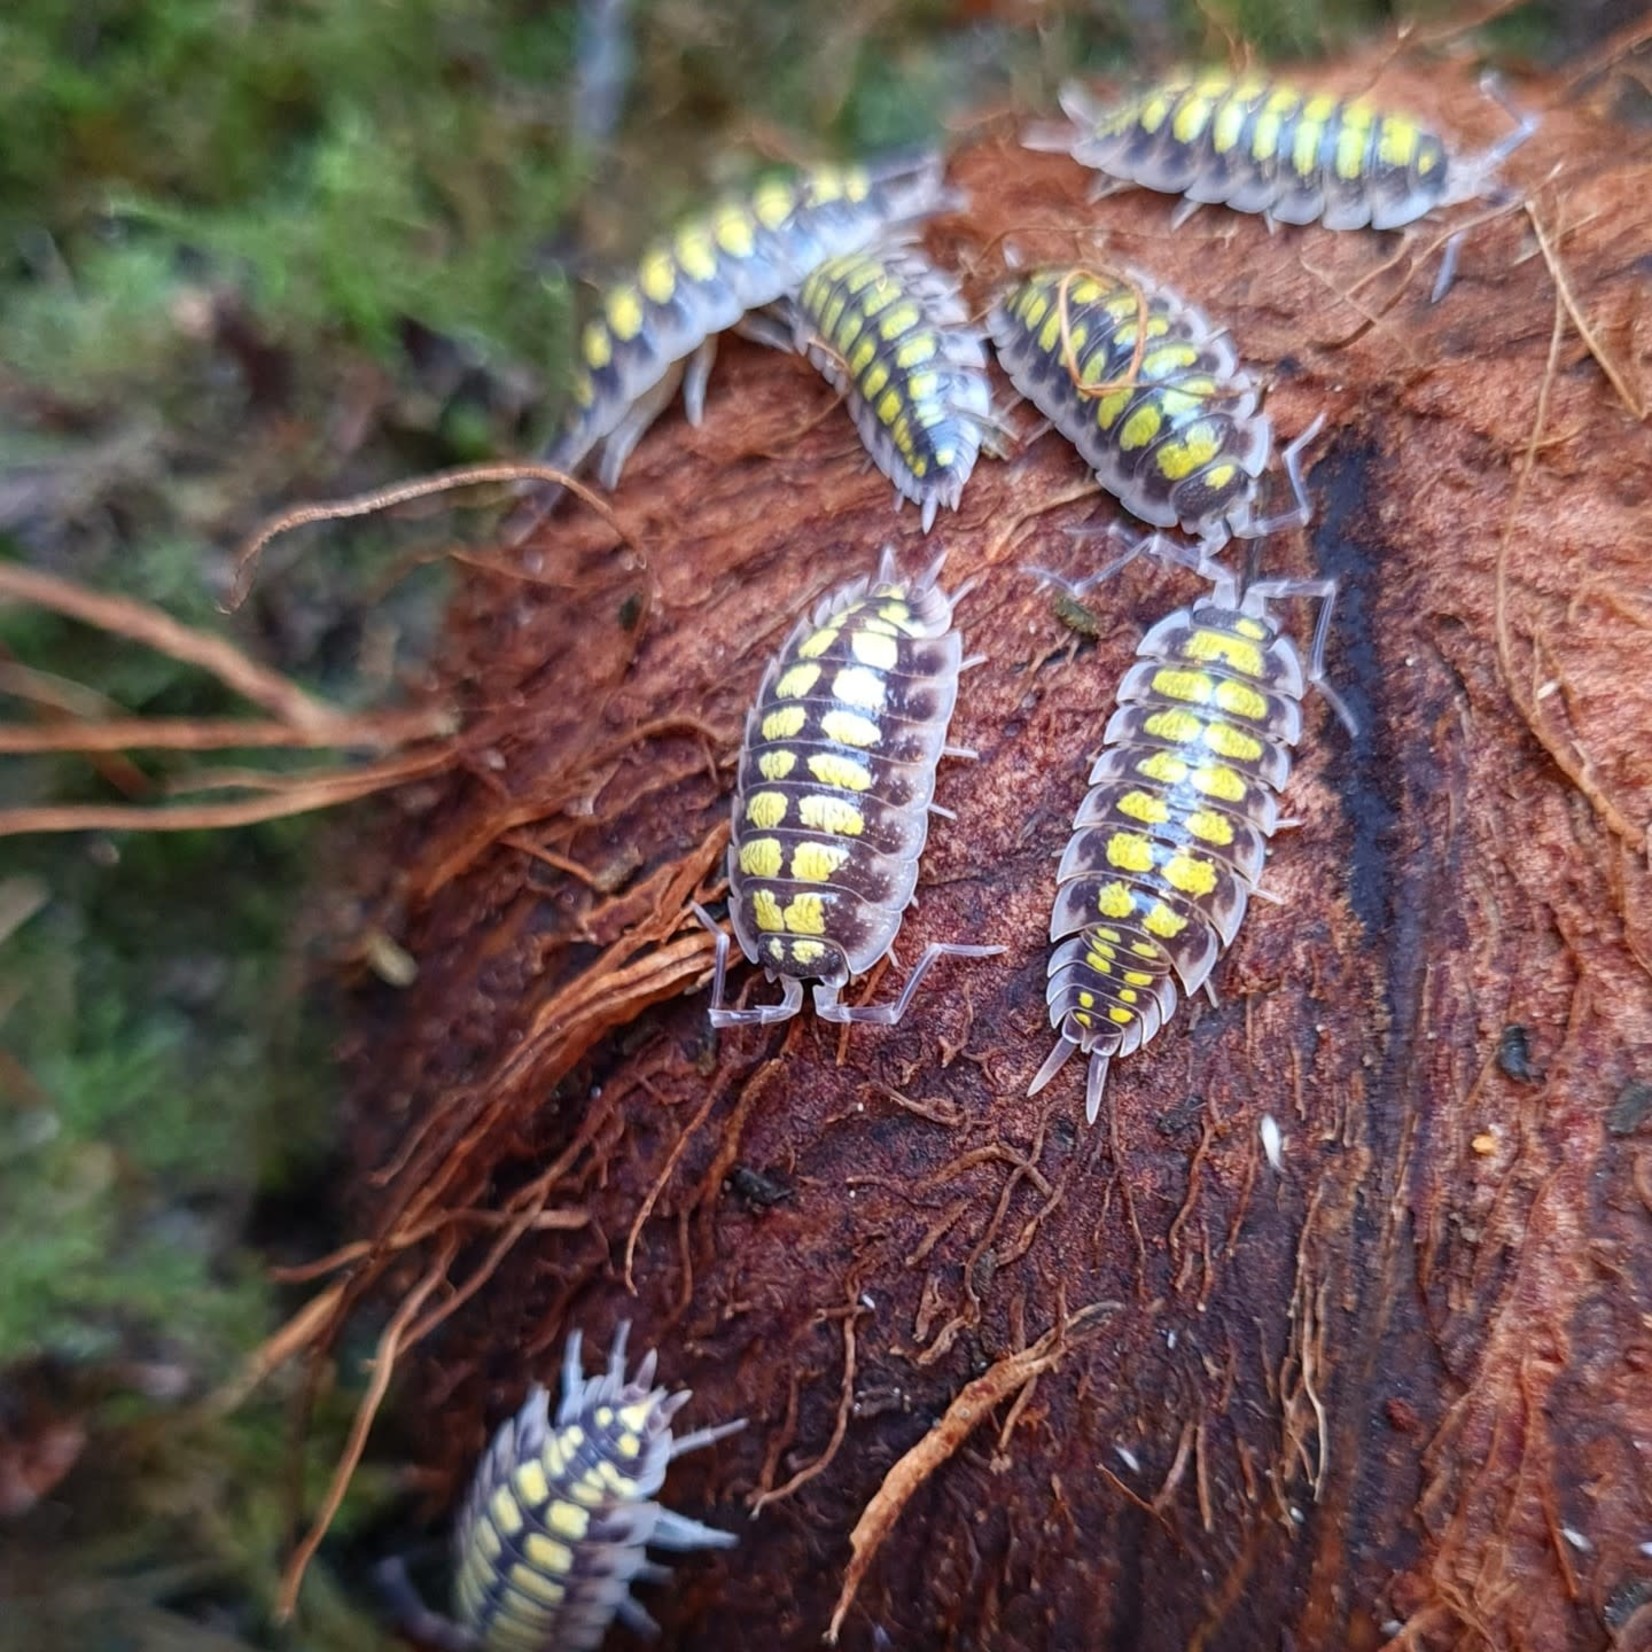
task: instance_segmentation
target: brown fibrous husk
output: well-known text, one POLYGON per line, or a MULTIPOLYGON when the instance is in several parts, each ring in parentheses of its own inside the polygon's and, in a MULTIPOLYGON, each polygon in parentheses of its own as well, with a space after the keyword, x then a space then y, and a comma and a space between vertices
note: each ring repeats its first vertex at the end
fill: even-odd
MULTIPOLYGON (((1012 245, 1024 260, 1118 261, 1147 270, 1230 327, 1283 437, 1329 415, 1309 462, 1315 522, 1264 547, 1265 569, 1341 580, 1329 672, 1361 725, 1352 738, 1314 697, 1266 883, 1214 986, 1111 1074, 1101 1122, 1085 1126, 1078 1064, 1028 1098, 1051 1038, 1042 1002, 1055 865, 1121 676, 1145 627, 1198 594, 1191 578, 1139 562, 1094 595, 1094 638, 1066 627, 1024 564, 1082 573, 1098 552, 1063 529, 1116 514, 1057 435, 980 466, 960 510, 926 539, 863 460, 848 419, 804 362, 730 342, 699 429, 670 414, 636 453, 607 520, 567 504, 520 553, 517 575, 475 575, 453 613, 447 682, 469 705, 468 760, 381 850, 417 983, 361 1001, 356 1253, 341 1307, 407 1294, 438 1254, 447 1272, 402 1343, 428 1462, 456 1498, 488 1433, 578 1328, 601 1351, 622 1318, 694 1399, 684 1426, 746 1416, 747 1431, 673 1468, 667 1501, 741 1530, 738 1549, 689 1561, 648 1597, 670 1647, 816 1646, 844 1592, 841 1644, 852 1648, 1568 1648, 1631 1644, 1652 1577, 1652 1132, 1634 1086, 1652 1079, 1652 670, 1652 443, 1648 436, 1647 143, 1528 85, 1544 126, 1507 169, 1528 196, 1472 230, 1454 290, 1430 306, 1436 224, 1397 237, 1285 229, 1209 209, 1172 233, 1165 199, 1132 191, 1089 205, 1087 175, 995 125, 954 164, 972 205, 925 242, 984 309, 1012 245), (793 1024, 710 1037, 704 1014, 711 945, 687 905, 719 895, 732 757, 760 672, 806 603, 872 567, 885 541, 915 573, 943 546, 971 652, 952 737, 980 758, 946 763, 921 884, 879 998, 930 940, 1002 943, 1002 958, 938 966, 898 1029, 793 1024), (1281 1169, 1263 1151, 1265 1117, 1283 1133, 1281 1169)), ((1465 71, 1385 67, 1374 94, 1481 148, 1506 128, 1465 71)), ((776 990, 740 966, 732 990, 763 1000, 776 990)))

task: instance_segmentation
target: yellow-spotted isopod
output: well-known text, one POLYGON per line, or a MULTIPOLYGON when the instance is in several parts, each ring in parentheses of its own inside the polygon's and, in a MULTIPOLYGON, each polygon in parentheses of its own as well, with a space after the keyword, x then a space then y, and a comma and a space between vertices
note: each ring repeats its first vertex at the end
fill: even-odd
POLYGON ((853 1007, 840 1001, 844 987, 889 952, 914 893, 931 811, 938 761, 946 754, 966 755, 945 743, 962 667, 962 641, 952 622, 953 600, 938 587, 939 561, 915 582, 898 578, 892 551, 885 548, 875 577, 859 579, 827 596, 797 626, 764 676, 746 728, 738 771, 729 859, 729 916, 746 957, 784 985, 782 1002, 740 1009, 724 1006, 728 937, 703 910, 698 915, 718 938, 710 1020, 717 1027, 775 1023, 800 1013, 805 980, 813 980, 816 1012, 826 1020, 892 1025, 900 1020, 925 974, 939 958, 995 956, 1003 947, 933 943, 919 957, 896 1004, 853 1007))
POLYGON ((502 1425, 480 1462, 454 1531, 456 1575, 451 1619, 422 1606, 399 1561, 380 1568, 380 1581, 411 1637, 450 1652, 587 1652, 599 1645, 615 1617, 641 1633, 658 1632, 651 1617, 629 1594, 634 1581, 664 1581, 670 1573, 647 1557, 648 1547, 678 1551, 734 1545, 735 1536, 671 1512, 654 1501, 672 1460, 741 1429, 742 1420, 675 1436, 672 1422, 691 1394, 655 1386, 655 1354, 648 1354, 630 1379, 624 1374, 628 1325, 620 1325, 605 1372, 589 1380, 583 1373, 578 1331, 566 1343, 561 1401, 552 1419, 548 1392, 536 1384, 520 1412, 502 1425))

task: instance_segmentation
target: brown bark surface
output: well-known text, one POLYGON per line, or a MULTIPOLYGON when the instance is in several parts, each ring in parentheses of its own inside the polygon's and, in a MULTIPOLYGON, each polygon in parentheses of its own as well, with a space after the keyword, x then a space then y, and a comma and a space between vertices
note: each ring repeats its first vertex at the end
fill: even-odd
MULTIPOLYGON (((1145 1053, 1115 1064, 1100 1124, 1085 1128, 1079 1063, 1033 1100, 1023 1092, 1051 1043, 1042 1003, 1053 870, 1120 677, 1145 626, 1196 596, 1190 578, 1139 564, 1096 594, 1098 638, 1067 630, 1021 564, 1081 570, 1095 550, 1062 530, 1110 504, 1054 434, 980 467, 960 511, 926 540, 862 460, 849 420, 803 362, 730 342, 699 431, 671 413, 634 457, 608 522, 567 504, 507 573, 471 576, 454 618, 451 681, 471 708, 470 767, 430 794, 386 853, 419 981, 363 1006, 359 1217, 364 1233, 456 1242, 445 1320, 411 1354, 433 1465, 458 1495, 485 1436, 581 1326, 593 1359, 622 1317, 694 1398, 688 1426, 744 1414, 748 1431, 673 1469, 667 1502, 741 1530, 736 1551, 683 1563, 673 1586, 642 1591, 674 1648, 815 1647, 829 1624, 859 1519, 908 1451, 943 1430, 890 1484, 910 1497, 868 1552, 841 1638, 847 1648, 1578 1648, 1652 1646, 1652 882, 1652 438, 1626 402, 1652 385, 1647 142, 1572 106, 1554 85, 1541 132, 1513 162, 1570 296, 1518 207, 1471 233, 1455 289, 1431 309, 1433 223, 1401 238, 1282 230, 1210 209, 1173 234, 1166 200, 1132 191, 1090 206, 1076 165, 1018 149, 1006 126, 955 162, 974 205, 927 240, 985 301, 1010 240, 1025 260, 1111 257, 1143 266, 1230 326, 1287 436, 1328 412, 1310 467, 1314 525, 1265 547, 1266 567, 1342 580, 1329 667, 1362 727, 1352 739, 1314 697, 1267 885, 1215 979, 1221 1003, 1185 1005, 1145 1053), (870 567, 887 540, 914 571, 943 546, 971 652, 953 735, 981 760, 949 763, 902 962, 936 938, 1003 943, 1003 958, 938 967, 901 1027, 840 1033, 813 1019, 712 1039, 704 1020, 710 947, 686 905, 719 892, 731 759, 760 671, 806 601, 870 567), (1282 1172, 1268 1166, 1259 1127, 1270 1114, 1286 1138, 1282 1172)), ((1478 149, 1505 129, 1464 72, 1389 68, 1375 91, 1478 149)), ((441 1246, 413 1244, 383 1278, 398 1296, 441 1246)), ((742 964, 732 988, 774 994, 742 964)))

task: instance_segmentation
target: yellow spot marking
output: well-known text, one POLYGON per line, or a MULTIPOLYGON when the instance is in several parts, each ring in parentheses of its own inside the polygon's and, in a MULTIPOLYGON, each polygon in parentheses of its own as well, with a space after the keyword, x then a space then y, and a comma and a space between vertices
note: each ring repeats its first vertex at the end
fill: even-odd
POLYGON ((849 704, 869 710, 881 710, 885 703, 885 686, 880 676, 862 666, 853 666, 839 671, 833 679, 832 690, 834 697, 849 704))
POLYGON ((574 1561, 573 1551, 567 1546, 541 1533, 527 1534, 523 1544, 523 1552, 526 1559, 541 1572, 554 1575, 565 1574, 572 1569, 574 1561))
POLYGON ((1128 886, 1116 881, 1103 886, 1098 893, 1097 908, 1102 916, 1123 919, 1130 917, 1135 909, 1135 896, 1128 886))
POLYGON ((759 223, 769 230, 777 229, 791 214, 795 207, 795 196, 789 185, 783 179, 769 179, 759 184, 752 198, 752 210, 759 223))
POLYGON ((888 623, 892 624, 903 630, 910 630, 911 611, 909 606, 903 598, 894 597, 883 602, 879 610, 880 617, 888 623))
POLYGON ((779 698, 799 698, 808 694, 822 675, 821 667, 817 663, 807 662, 794 666, 780 676, 775 686, 775 692, 779 698))
POLYGON ((1149 401, 1132 413, 1120 430, 1119 441, 1121 448, 1128 452, 1147 445, 1159 435, 1163 422, 1160 410, 1156 404, 1149 401))
POLYGON ((546 1512, 546 1523, 552 1531, 575 1542, 582 1541, 588 1532, 590 1521, 589 1512, 567 1501, 557 1500, 546 1512))
MULTIPOLYGON (((821 305, 819 292, 815 293, 815 302, 819 307, 819 329, 824 336, 836 340, 841 348, 844 336, 839 333, 839 324, 843 319, 847 303, 847 295, 833 290, 821 305)), ((845 328, 843 333, 858 332, 858 322, 852 318, 853 328, 845 328)), ((806 292, 805 303, 810 301, 806 292)))
POLYGON ((1110 835, 1105 847, 1108 863, 1119 869, 1135 873, 1145 873, 1152 870, 1154 857, 1152 845, 1146 837, 1136 833, 1120 831, 1110 835))
POLYGON ((1238 143, 1248 111, 1248 102, 1234 94, 1222 103, 1212 128, 1211 140, 1214 153, 1225 154, 1232 150, 1238 143))
POLYGON ((854 759, 835 753, 814 753, 808 759, 808 767, 815 778, 823 784, 849 791, 862 792, 869 790, 872 783, 872 774, 865 765, 854 759))
POLYGON ((1157 824, 1165 822, 1169 817, 1169 809, 1163 800, 1144 791, 1132 790, 1119 799, 1116 806, 1121 813, 1146 823, 1157 824))
POLYGON ((612 1407, 604 1405, 598 1407, 594 1413, 594 1421, 599 1427, 606 1428, 610 1427, 614 1419, 614 1413, 612 1407))
POLYGON ((1131 986, 1137 988, 1151 987, 1154 983, 1155 977, 1150 973, 1138 971, 1125 971, 1122 978, 1131 986))
POLYGON ((868 634, 898 638, 903 634, 903 629, 893 624, 879 614, 859 619, 858 624, 868 634))
POLYGON ((1200 628, 1191 631, 1182 646, 1183 657, 1203 663, 1225 663, 1245 676, 1259 679, 1265 675, 1265 661, 1261 650, 1247 639, 1237 638, 1220 631, 1200 628))
POLYGON ((932 359, 938 353, 938 341, 934 333, 926 330, 903 342, 895 353, 896 364, 903 370, 909 371, 932 359))
POLYGON ((1225 847, 1232 843, 1235 835, 1233 825, 1229 818, 1215 810, 1197 810, 1188 815, 1185 822, 1188 831, 1201 841, 1225 847))
POLYGON ((1250 149, 1253 160, 1264 162, 1272 160, 1276 153, 1282 124, 1280 116, 1270 111, 1264 111, 1258 118, 1253 130, 1250 149))
POLYGON ((778 839, 771 837, 759 837, 742 844, 739 851, 738 860, 741 871, 746 875, 757 878, 774 878, 779 876, 783 860, 782 845, 778 839))
POLYGON ((1202 134, 1210 118, 1212 106, 1209 100, 1194 93, 1186 97, 1177 111, 1172 126, 1172 133, 1177 142, 1190 145, 1202 134))
POLYGON ((497 1560, 503 1551, 503 1540, 490 1522, 484 1518, 475 1528, 473 1541, 476 1549, 485 1560, 491 1563, 497 1560))
POLYGON ((762 830, 772 830, 780 825, 787 813, 788 801, 784 793, 760 791, 748 798, 745 813, 748 821, 762 830))
POLYGON ((804 824, 813 829, 844 836, 861 836, 866 828, 863 812, 854 805, 842 799, 830 796, 813 795, 800 799, 799 814, 804 824))
POLYGON ((899 661, 898 645, 893 639, 883 635, 857 630, 850 637, 850 648, 855 660, 876 671, 889 671, 895 669, 899 661))
POLYGON ((1054 352, 1061 337, 1061 312, 1059 306, 1052 309, 1045 321, 1038 335, 1038 347, 1046 354, 1054 352))
POLYGON ((1146 778, 1173 785, 1178 784, 1187 777, 1188 766, 1183 760, 1168 752, 1156 752, 1136 765, 1137 772, 1146 778))
MULTIPOLYGON (((857 713, 834 709, 820 719, 820 730, 830 739, 841 744, 864 749, 874 747, 880 738, 880 729, 876 722, 857 713)), ((816 760, 811 758, 812 769, 816 760)))
POLYGON ((791 957, 794 962, 806 966, 818 963, 827 955, 828 950, 821 942, 810 940, 796 940, 791 943, 790 950, 791 957))
POLYGON ((749 258, 755 250, 754 226, 750 216, 741 206, 731 204, 718 209, 714 219, 714 235, 719 247, 734 258, 749 258))
POLYGON ((586 365, 593 371, 599 371, 608 365, 612 359, 613 349, 612 339, 607 329, 600 320, 594 319, 587 324, 583 331, 582 352, 586 365))
POLYGON ((1133 1005, 1139 1001, 1139 994, 1135 989, 1121 986, 1118 990, 1118 997, 1125 1005, 1133 1005))
POLYGON ((711 235, 703 223, 696 222, 681 229, 676 236, 674 245, 677 264, 692 281, 708 282, 716 276, 718 267, 716 254, 711 235))
POLYGON ((1096 419, 1099 428, 1105 431, 1110 431, 1117 420, 1129 404, 1134 394, 1133 390, 1127 388, 1116 391, 1097 399, 1096 419))
POLYGON ((1143 131, 1150 134, 1158 131, 1170 113, 1172 98, 1165 93, 1161 92, 1148 97, 1142 104, 1137 117, 1138 123, 1143 131))
POLYGON ((1117 1025, 1127 1025, 1135 1018, 1133 1012, 1121 1006, 1113 1005, 1108 1008, 1108 1018, 1117 1025))
POLYGON ((792 738, 801 730, 807 719, 807 713, 802 706, 790 706, 777 709, 766 716, 760 726, 760 733, 763 740, 770 742, 792 738))
POLYGON ((549 1495, 549 1484, 544 1470, 540 1462, 530 1458, 518 1464, 515 1475, 515 1485, 522 1500, 532 1508, 546 1501, 549 1495))
MULTIPOLYGON (((876 403, 880 394, 889 383, 890 369, 886 363, 879 361, 872 365, 860 376, 859 385, 863 399, 869 403, 876 403)), ((891 391, 890 395, 895 397, 897 406, 899 405, 898 393, 891 391)), ((879 414, 881 420, 881 408, 879 414)))
POLYGON ((1179 439, 1168 443, 1155 454, 1155 462, 1161 474, 1168 480, 1180 481, 1210 462, 1220 451, 1222 443, 1220 427, 1212 420, 1192 427, 1179 439))
POLYGON ((1145 354, 1141 366, 1141 376, 1148 378, 1163 378, 1176 369, 1196 364, 1199 352, 1191 343, 1177 342, 1153 349, 1145 354))
POLYGON ((1087 305, 1093 303, 1102 296, 1103 288, 1095 279, 1086 276, 1078 279, 1069 286, 1069 297, 1072 302, 1081 305, 1087 305))
POLYGON ((1071 1018, 1082 1027, 1088 1029, 1093 1023, 1093 1018, 1089 1013, 1082 1011, 1074 1011, 1071 1018))
POLYGON ((1092 1009, 1095 1005, 1095 998, 1093 994, 1087 991, 1081 991, 1079 994, 1079 1002, 1081 1006, 1086 1009, 1092 1009))
POLYGON ((634 287, 619 287, 608 295, 605 308, 609 326, 616 338, 628 343, 639 335, 644 324, 645 314, 641 296, 634 287))
POLYGON ((753 900, 753 913, 758 929, 765 932, 779 932, 784 930, 785 922, 777 899, 772 890, 760 887, 755 893, 753 900))
POLYGON ((567 1455, 558 1437, 553 1435, 546 1439, 541 1451, 541 1458, 545 1465, 547 1471, 551 1476, 560 1477, 567 1469, 567 1455))
POLYGON ((1333 166, 1338 177, 1347 182, 1357 181, 1363 173, 1366 151, 1370 134, 1370 117, 1368 112, 1358 111, 1351 105, 1344 113, 1342 127, 1338 136, 1333 166))
POLYGON ((1086 957, 1086 962, 1090 968, 1100 975, 1109 976, 1113 973, 1111 958, 1113 949, 1107 948, 1104 956, 1101 951, 1091 950, 1086 957))
POLYGON ((876 404, 876 412, 880 422, 886 425, 892 424, 903 407, 903 400, 898 390, 890 388, 876 404))
POLYGON ((489 1515, 495 1527, 504 1537, 514 1537, 523 1529, 524 1521, 521 1510, 510 1487, 507 1483, 497 1489, 489 1503, 489 1515))
POLYGON ((1203 479, 1205 488, 1212 494, 1221 494, 1239 473, 1238 468, 1235 464, 1230 462, 1209 468, 1203 479))
POLYGON ((1042 289, 1030 287, 1022 292, 1020 308, 1023 319, 1029 330, 1037 328, 1049 309, 1050 298, 1042 289))
POLYGON ((794 752, 784 749, 765 751, 759 756, 758 763, 759 772, 769 781, 779 781, 785 779, 796 765, 796 756, 794 752))
POLYGON ((1420 133, 1416 124, 1403 117, 1390 115, 1382 118, 1379 135, 1378 156, 1384 164, 1395 167, 1407 167, 1414 161, 1419 143, 1420 133))
POLYGON ((1266 697, 1248 684, 1223 680, 1216 685, 1215 704, 1224 712, 1253 721, 1261 721, 1267 716, 1268 704, 1266 697))
POLYGON ((907 383, 907 393, 910 400, 914 403, 920 404, 930 400, 936 396, 940 387, 940 376, 932 370, 913 374, 907 383))
POLYGON ((798 881, 821 883, 826 882, 849 858, 849 849, 839 845, 806 842, 798 845, 793 854, 791 865, 791 876, 798 881))
POLYGON ((1211 861, 1183 852, 1170 857, 1163 869, 1163 874, 1173 887, 1184 893, 1195 896, 1207 896, 1214 890, 1218 881, 1216 867, 1211 861))
POLYGON ((1173 939, 1187 927, 1187 918, 1177 914, 1162 902, 1156 902, 1143 919, 1143 927, 1150 933, 1163 939, 1173 939))
POLYGON ((1191 713, 1184 710, 1176 709, 1154 713, 1143 721, 1144 731, 1155 738, 1174 744, 1189 744, 1199 739, 1205 728, 1203 722, 1191 713))
POLYGON ((1151 682, 1153 691, 1167 698, 1192 704, 1204 704, 1209 701, 1213 686, 1212 678, 1203 672, 1167 667, 1154 673, 1151 682))
POLYGON ((1205 732, 1205 744, 1222 757, 1241 762, 1255 762, 1262 756, 1264 748, 1259 740, 1241 730, 1228 725, 1218 723, 1208 726, 1205 732))
POLYGON ((1239 802, 1245 797, 1248 789, 1244 778, 1236 771, 1220 765, 1210 765, 1195 770, 1190 778, 1192 786, 1204 795, 1226 801, 1239 802))
POLYGON ((588 373, 581 372, 576 377, 573 387, 573 396, 576 403, 583 408, 589 409, 595 403, 595 387, 588 373))
POLYGON ((851 203, 858 204, 866 200, 871 194, 872 184, 870 174, 863 168, 855 167, 849 169, 844 176, 843 184, 844 192, 851 203))
POLYGON ((1425 139, 1422 143, 1415 164, 1419 176, 1426 176, 1438 169, 1443 159, 1443 154, 1438 145, 1425 139))
POLYGON ((836 641, 842 629, 842 621, 838 620, 819 629, 798 645, 797 652, 801 659, 813 659, 829 650, 836 641))
POLYGON ((556 1606, 561 1604, 565 1596, 565 1585, 554 1578, 544 1576, 530 1565, 519 1563, 511 1568, 509 1579, 511 1586, 530 1599, 542 1605, 556 1606))
POLYGON ((1268 633, 1263 623, 1249 616, 1241 616, 1234 620, 1234 630, 1243 636, 1258 641, 1263 640, 1268 633))
POLYGON ((825 911, 823 898, 818 894, 804 893, 796 896, 788 903, 783 914, 785 927, 789 933, 796 935, 819 936, 825 933, 825 911))
POLYGON ((897 304, 883 314, 879 329, 884 340, 891 343, 921 323, 922 315, 916 304, 908 300, 897 304))
POLYGON ((655 249, 644 256, 639 267, 639 282, 644 293, 654 304, 663 305, 670 302, 676 287, 676 269, 670 255, 663 250, 655 249))

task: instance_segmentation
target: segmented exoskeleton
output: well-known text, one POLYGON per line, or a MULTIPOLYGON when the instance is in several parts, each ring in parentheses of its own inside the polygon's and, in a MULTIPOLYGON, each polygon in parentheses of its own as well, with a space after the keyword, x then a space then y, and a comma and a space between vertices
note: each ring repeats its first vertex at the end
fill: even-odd
POLYGON ((844 393, 868 454, 901 496, 919 505, 924 532, 929 531, 940 506, 956 510, 986 434, 994 428, 983 334, 971 326, 956 283, 914 252, 871 251, 826 261, 807 277, 793 305, 798 344, 833 386, 844 393))
MULTIPOLYGON (((1024 138, 1029 148, 1064 152, 1113 180, 1185 197, 1175 223, 1207 202, 1288 224, 1320 223, 1333 230, 1401 228, 1438 208, 1486 195, 1502 162, 1535 130, 1536 121, 1510 108, 1492 79, 1482 83, 1518 123, 1515 131, 1482 155, 1452 157, 1442 140, 1410 116, 1352 98, 1300 90, 1249 76, 1213 72, 1164 82, 1110 103, 1099 102, 1076 83, 1063 88, 1060 102, 1072 125, 1034 127, 1024 138)), ((1451 248, 1435 296, 1448 286, 1455 248, 1451 248)))
POLYGON ((728 864, 730 919, 746 957, 783 982, 783 1002, 737 1010, 723 1006, 729 938, 703 910, 698 915, 718 938, 710 1020, 715 1027, 776 1023, 801 1011, 804 980, 814 980, 815 1009, 825 1020, 891 1025, 900 1020, 927 970, 942 956, 986 957, 1003 947, 932 943, 919 959, 894 1005, 849 1006, 839 999, 848 982, 889 952, 913 895, 928 828, 937 769, 957 693, 963 643, 952 625, 952 600, 938 586, 939 561, 914 583, 897 578, 892 549, 885 548, 875 577, 859 579, 825 598, 800 622, 765 675, 745 731, 738 772, 728 864))
POLYGON ((1258 483, 1273 446, 1270 420, 1260 412, 1260 388, 1239 361, 1230 338, 1192 305, 1137 272, 1049 267, 1029 274, 998 301, 987 322, 999 359, 1014 385, 1077 449, 1103 486, 1134 514, 1154 527, 1179 527, 1197 541, 1208 559, 1233 535, 1254 539, 1307 521, 1308 506, 1297 458, 1312 429, 1283 452, 1283 461, 1296 498, 1292 510, 1267 519, 1256 516, 1258 483))
POLYGON ((811 270, 831 258, 910 231, 926 217, 961 202, 944 184, 942 157, 927 154, 879 165, 822 166, 790 178, 770 178, 749 193, 688 220, 648 248, 629 277, 609 288, 581 335, 572 414, 542 455, 547 463, 572 473, 600 443, 598 477, 604 488, 614 488, 630 453, 682 384, 689 421, 699 423, 718 336, 749 312, 774 303, 797 289, 811 270))
POLYGON ((654 1385, 656 1356, 649 1352, 629 1381, 624 1373, 628 1325, 620 1325, 605 1372, 589 1380, 583 1375, 580 1332, 570 1334, 564 1358, 562 1398, 552 1421, 547 1390, 535 1385, 521 1411, 501 1427, 480 1462, 455 1528, 454 1618, 447 1619, 422 1607, 397 1561, 382 1569, 381 1577, 410 1635, 453 1652, 586 1652, 598 1646, 615 1617, 643 1633, 658 1632, 652 1618, 628 1593, 633 1581, 663 1581, 670 1572, 647 1558, 647 1546, 678 1551, 734 1545, 736 1537, 673 1513, 654 1502, 672 1460, 743 1428, 742 1420, 673 1437, 672 1420, 692 1396, 654 1385))
POLYGON ((1260 879, 1301 727, 1301 701, 1307 683, 1323 684, 1323 654, 1336 588, 1333 580, 1265 580, 1241 588, 1221 572, 1210 596, 1161 620, 1141 639, 1136 662, 1126 674, 1060 866, 1050 928, 1047 1004, 1059 1040, 1028 1090, 1040 1091, 1076 1050, 1089 1055, 1086 1117, 1096 1119, 1110 1062, 1146 1044, 1176 1007, 1178 992, 1196 992, 1235 936, 1260 879), (1271 604, 1292 597, 1314 598, 1322 605, 1307 673, 1294 643, 1276 627, 1271 604))

